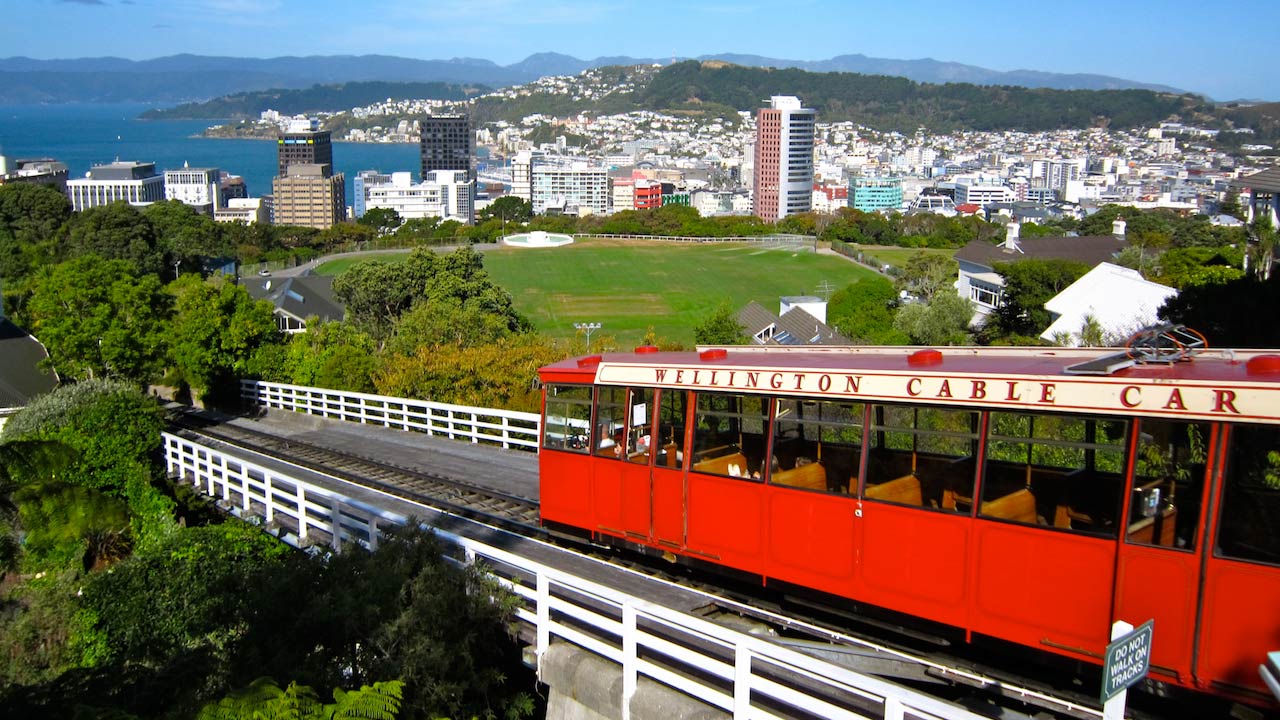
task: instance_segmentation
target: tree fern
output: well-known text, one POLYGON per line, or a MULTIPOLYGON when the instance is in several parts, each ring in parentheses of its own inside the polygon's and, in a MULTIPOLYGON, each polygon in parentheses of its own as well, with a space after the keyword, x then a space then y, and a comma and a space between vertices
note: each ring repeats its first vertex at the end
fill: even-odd
POLYGON ((395 720, 400 710, 403 682, 397 680, 380 682, 351 691, 335 688, 333 695, 335 703, 322 705, 313 689, 292 682, 283 690, 272 678, 264 677, 256 680, 247 687, 232 693, 218 702, 205 706, 197 716, 198 720, 395 720))

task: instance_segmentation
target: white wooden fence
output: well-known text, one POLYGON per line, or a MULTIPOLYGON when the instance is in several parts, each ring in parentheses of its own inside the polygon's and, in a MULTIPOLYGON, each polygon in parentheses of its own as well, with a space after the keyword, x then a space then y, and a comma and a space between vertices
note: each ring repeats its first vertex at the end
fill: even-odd
POLYGON ((383 426, 510 448, 538 450, 540 419, 539 414, 449 404, 362 393, 250 380, 241 380, 241 398, 268 408, 284 409, 335 419, 383 426))
MULTIPOLYGON (((888 720, 980 720, 980 716, 923 694, 830 663, 760 638, 673 610, 543 564, 501 548, 436 529, 441 541, 458 549, 467 562, 483 562, 488 568, 505 568, 497 579, 523 601, 516 617, 534 628, 535 652, 540 661, 552 642, 567 642, 615 662, 623 669, 623 689, 618 718, 630 718, 629 705, 641 676, 663 684, 743 720, 787 718, 801 714, 832 719, 881 718, 888 720), (821 692, 804 691, 801 686, 817 686, 821 692)), ((241 516, 256 515, 269 523, 297 528, 283 537, 301 546, 322 532, 336 550, 349 541, 376 548, 381 527, 404 523, 407 517, 240 457, 169 433, 163 435, 168 474, 201 490, 241 516)), ((434 510, 424 506, 420 517, 430 518, 434 510)), ((709 596, 707 602, 726 602, 709 596)))

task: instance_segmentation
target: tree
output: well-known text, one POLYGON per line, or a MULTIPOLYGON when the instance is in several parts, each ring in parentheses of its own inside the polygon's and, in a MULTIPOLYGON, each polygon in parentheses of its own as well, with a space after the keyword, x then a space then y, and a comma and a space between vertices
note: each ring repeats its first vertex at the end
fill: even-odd
POLYGON ((530 202, 519 197, 511 195, 505 195, 495 200, 477 213, 476 218, 477 222, 483 222, 492 219, 504 220, 508 225, 521 225, 530 221, 532 214, 532 207, 530 202))
POLYGON ((393 208, 369 208, 361 217, 356 220, 357 223, 374 229, 379 236, 384 236, 393 232, 401 226, 403 220, 398 212, 393 208))
POLYGON ((395 322, 412 304, 414 299, 422 293, 424 288, 412 270, 386 262, 368 261, 355 264, 336 279, 333 285, 334 293, 345 305, 346 321, 380 341, 388 336, 395 322))
POLYGON ((61 239, 60 259, 67 260, 91 254, 110 260, 128 261, 135 274, 159 274, 164 270, 165 256, 151 222, 134 207, 123 201, 117 201, 106 205, 88 209, 74 215, 65 226, 61 239))
POLYGON ((1259 320, 1259 309, 1276 307, 1280 300, 1280 277, 1264 281, 1247 277, 1219 284, 1201 284, 1184 288, 1178 295, 1167 300, 1158 312, 1160 317, 1169 322, 1185 325, 1202 333, 1212 346, 1240 348, 1280 348, 1280 324, 1259 320))
POLYGON ((140 275, 128 261, 106 260, 95 255, 87 255, 41 271, 32 282, 32 294, 25 311, 33 332, 49 349, 51 365, 64 377, 75 378, 114 377, 145 383, 158 376, 164 365, 165 337, 172 299, 164 293, 159 278, 152 274, 140 275))
POLYGON ((900 307, 895 317, 894 327, 908 336, 914 345, 962 345, 971 342, 968 326, 973 314, 973 308, 968 300, 954 293, 938 293, 930 303, 911 303, 900 307))
POLYGON ((928 303, 940 291, 954 294, 953 288, 957 272, 957 263, 951 258, 934 253, 916 252, 906 263, 897 283, 899 288, 928 303))
POLYGON ((1278 235, 1277 231, 1270 218, 1264 215, 1260 215, 1248 226, 1249 242, 1249 265, 1255 277, 1262 281, 1268 280, 1271 276, 1275 258, 1278 235))
POLYGON ((747 329, 738 322, 737 315, 727 299, 725 300, 699 324, 694 327, 695 343, 699 345, 736 345, 743 344, 746 340, 745 333, 747 329))
POLYGON ((864 278, 841 289, 832 295, 828 304, 828 322, 847 338, 856 343, 883 345, 908 344, 909 338, 894 326, 894 313, 898 305, 899 295, 890 281, 878 276, 864 278))
POLYGON ((243 636, 257 611, 256 603, 263 598, 259 590, 272 574, 292 560, 293 550, 261 530, 233 519, 217 525, 180 529, 150 548, 140 548, 135 554, 114 567, 112 572, 93 574, 84 587, 83 604, 95 620, 92 631, 102 640, 104 656, 100 661, 125 660, 159 666, 200 648, 213 648, 226 660, 236 641, 243 636))
POLYGON ((42 263, 51 253, 60 228, 72 216, 70 203, 64 194, 49 186, 25 183, 9 183, 0 186, 0 279, 15 282, 25 279, 35 267, 42 263))
POLYGON ((1226 191, 1218 209, 1219 214, 1227 215, 1243 221, 1246 217, 1244 209, 1240 201, 1239 192, 1232 187, 1226 191))
POLYGON ((154 228, 159 245, 167 256, 165 271, 166 277, 171 270, 175 279, 181 270, 200 271, 202 259, 231 256, 234 248, 223 238, 220 225, 207 215, 198 212, 193 208, 178 200, 155 202, 143 209, 142 213, 154 228))
POLYGON ((1002 302, 988 322, 990 329, 1001 335, 1013 335, 1036 336, 1052 323, 1052 319, 1044 304, 1088 271, 1088 266, 1080 262, 1060 260, 1027 259, 1018 262, 996 263, 993 270, 1003 276, 1005 285, 1002 302))
POLYGON ((186 275, 170 285, 169 290, 174 296, 174 312, 169 335, 169 359, 181 379, 207 397, 222 392, 224 399, 233 400, 238 397, 237 379, 249 373, 251 359, 261 346, 282 340, 274 320, 272 305, 266 301, 254 301, 243 287, 221 274, 204 281, 197 275, 186 275))
POLYGON ((36 398, 7 422, 0 437, 6 442, 18 440, 36 440, 60 443, 76 455, 75 463, 62 476, 78 484, 99 489, 116 496, 128 497, 130 480, 147 475, 152 453, 158 449, 163 421, 160 410, 155 401, 126 382, 99 379, 64 385, 36 398))
POLYGON ((345 322, 310 323, 307 332, 294 334, 289 340, 285 353, 284 366, 288 382, 301 385, 359 392, 372 392, 374 388, 372 376, 379 365, 375 358, 377 346, 373 338, 352 324, 345 322))
POLYGON ((528 333, 509 336, 494 343, 474 346, 444 345, 418 348, 411 354, 390 356, 383 361, 373 374, 378 393, 394 396, 418 398, 441 402, 533 412, 540 408, 540 393, 534 388, 538 368, 563 359, 566 353, 537 334, 528 333))

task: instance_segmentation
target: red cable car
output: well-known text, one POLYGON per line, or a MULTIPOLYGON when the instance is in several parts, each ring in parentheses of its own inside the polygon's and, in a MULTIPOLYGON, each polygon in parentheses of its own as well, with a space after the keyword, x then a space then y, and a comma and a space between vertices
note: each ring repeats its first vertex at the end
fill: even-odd
POLYGON ((1109 351, 1050 348, 752 348, 597 355, 543 367, 541 506, 544 523, 729 567, 777 583, 806 587, 1006 641, 1100 665, 1113 621, 1155 622, 1150 678, 1256 704, 1274 703, 1256 669, 1280 640, 1280 352, 1204 352, 1147 364, 1109 351))

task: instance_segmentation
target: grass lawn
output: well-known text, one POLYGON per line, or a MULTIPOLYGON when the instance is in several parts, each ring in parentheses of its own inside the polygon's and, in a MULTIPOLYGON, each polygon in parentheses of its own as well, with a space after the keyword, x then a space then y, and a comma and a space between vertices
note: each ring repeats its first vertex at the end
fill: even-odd
MULTIPOLYGON (((533 322, 539 331, 551 337, 574 337, 576 322, 600 322, 602 326, 593 339, 611 336, 619 348, 629 349, 639 343, 651 325, 660 338, 693 346, 693 329, 726 299, 736 311, 752 300, 777 313, 780 296, 822 294, 824 281, 831 292, 875 273, 840 256, 802 251, 767 249, 757 244, 737 243, 688 244, 604 239, 580 241, 566 247, 537 249, 504 247, 484 252, 484 266, 493 279, 512 294, 516 308, 533 322)), ((320 274, 338 274, 360 259, 343 258, 320 265, 320 274)), ((408 254, 377 256, 377 260, 400 261, 408 254)))
POLYGON ((542 333, 555 337, 573 337, 575 322, 601 322, 601 334, 614 337, 620 349, 636 346, 651 325, 659 337, 692 346, 694 326, 701 322, 725 299, 737 310, 753 300, 776 313, 781 295, 821 295, 824 281, 831 291, 874 273, 840 257, 807 251, 769 250, 755 244, 724 243, 686 244, 633 241, 591 240, 559 248, 539 249, 505 247, 485 253, 485 267, 495 280, 512 294, 517 309, 531 319, 542 333))
POLYGON ((919 253, 923 253, 931 255, 939 255, 949 258, 953 257, 958 250, 953 249, 911 248, 892 246, 866 245, 858 245, 853 246, 862 251, 865 256, 876 259, 881 264, 888 264, 900 268, 905 267, 907 261, 919 253))

